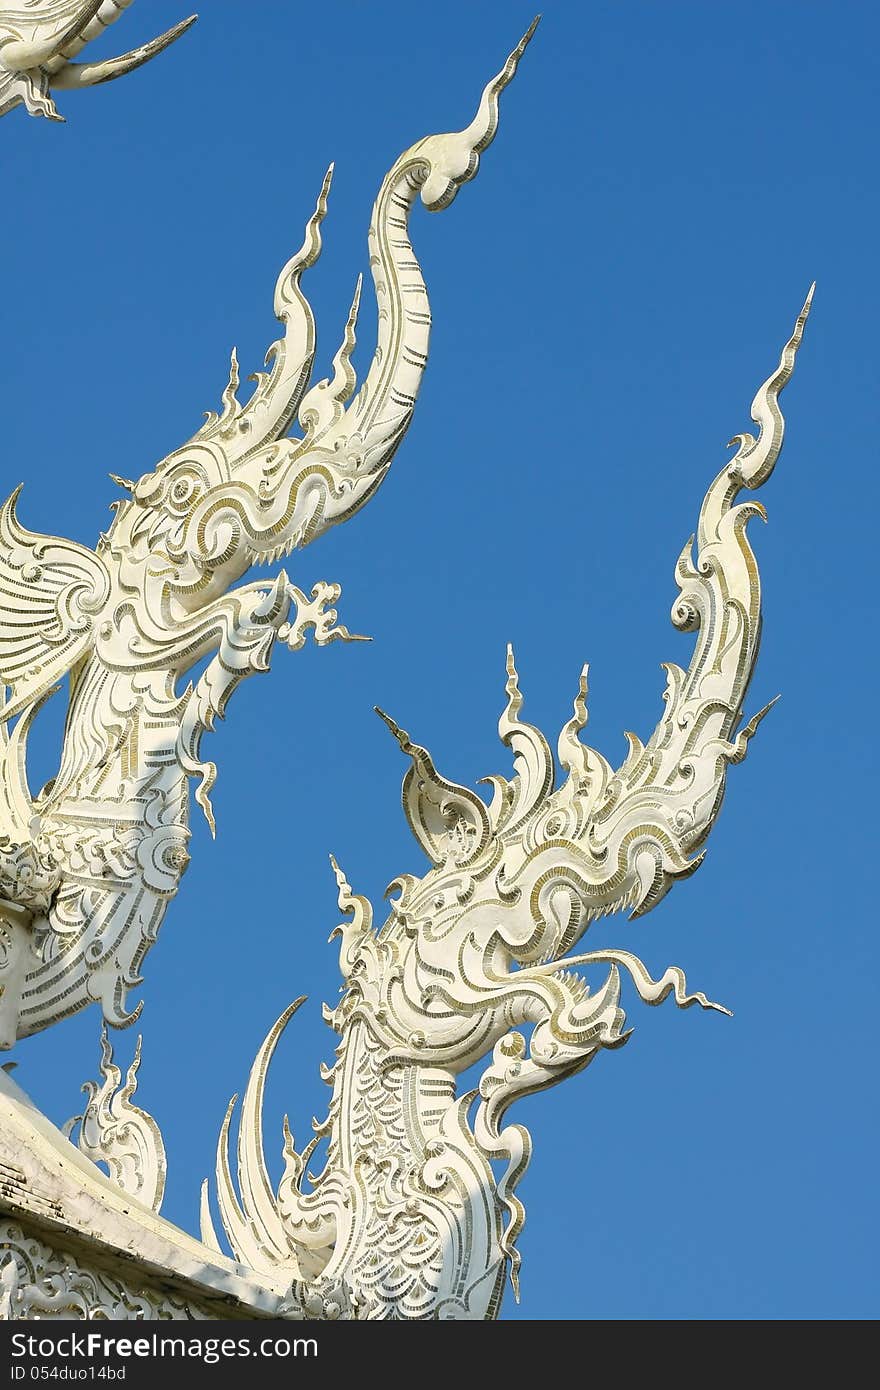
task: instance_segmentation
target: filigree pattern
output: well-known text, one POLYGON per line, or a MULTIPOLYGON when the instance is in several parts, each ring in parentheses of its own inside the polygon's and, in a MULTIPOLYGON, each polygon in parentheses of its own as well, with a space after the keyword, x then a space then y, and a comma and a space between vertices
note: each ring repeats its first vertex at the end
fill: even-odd
MULTIPOLYGON (((324 1318, 492 1318, 498 1313, 506 1271, 518 1288, 517 1240, 525 1215, 516 1190, 532 1153, 529 1132, 506 1119, 511 1103, 584 1069, 600 1052, 626 1043, 622 978, 645 1003, 728 1011, 688 986, 683 971, 671 965, 656 980, 639 958, 620 948, 572 953, 594 918, 625 909, 634 915, 651 910, 677 879, 692 873, 720 808, 728 765, 741 761, 765 709, 736 733, 758 649, 761 603, 757 565, 747 537, 747 521, 764 510, 756 503, 736 504, 739 493, 763 484, 779 456, 784 431, 777 396, 790 377, 810 305, 809 297, 776 370, 757 393, 751 411, 760 432, 736 436, 737 452, 708 490, 700 515, 694 557, 689 544, 677 566, 676 627, 697 633, 690 667, 669 666, 665 711, 647 745, 629 734, 629 755, 617 770, 579 739, 586 722, 586 670, 557 749, 566 778, 559 787, 548 740, 521 717, 523 701, 511 651, 499 734, 514 756, 513 778, 493 777, 491 805, 439 775, 429 754, 385 714, 381 715, 412 764, 402 786, 405 814, 432 867, 424 877, 400 876, 388 919, 376 932, 369 901, 353 893, 336 862, 344 997, 324 1017, 341 1038, 334 1066, 323 1072, 333 1091, 327 1119, 301 1155, 285 1125, 285 1173, 273 1195, 262 1153, 261 1109, 265 1074, 278 1037, 300 1001, 281 1017, 260 1051, 245 1095, 237 1140, 239 1193, 233 1183, 229 1153, 233 1099, 217 1144, 217 1197, 224 1230, 236 1255, 260 1272, 288 1271, 298 1303, 324 1318), (457 1078, 478 1062, 484 1065, 477 1093, 457 1095, 457 1078), (312 1177, 308 1163, 319 1140, 327 1143, 325 1166, 312 1177), (595 985, 581 975, 605 968, 595 985)), ((203 1240, 219 1250, 205 1190, 202 1203, 203 1240)))
POLYGON ((101 1085, 88 1080, 82 1088, 88 1098, 85 1111, 67 1122, 63 1131, 68 1138, 79 1126, 78 1148, 93 1162, 106 1165, 111 1181, 155 1212, 160 1212, 165 1185, 167 1167, 164 1144, 158 1124, 149 1114, 131 1102, 137 1086, 137 1073, 140 1066, 142 1039, 138 1037, 132 1062, 123 1085, 121 1071, 114 1061, 105 1023, 102 1029, 101 1085))
POLYGON ((207 1306, 202 1307, 171 1292, 157 1288, 83 1262, 69 1251, 53 1248, 14 1221, 0 1221, 0 1320, 200 1320, 229 1315, 207 1306))
MULTIPOLYGON (((694 536, 679 557, 673 623, 696 638, 689 668, 668 664, 664 712, 647 744, 628 733, 629 753, 618 769, 580 739, 587 720, 587 668, 557 745, 561 784, 548 740, 527 721, 512 650, 498 734, 513 756, 513 776, 490 776, 491 802, 440 775, 427 749, 379 710, 410 765, 403 783, 403 810, 431 869, 394 880, 391 912, 380 928, 335 861, 343 996, 324 1016, 338 1037, 327 1116, 301 1153, 285 1119, 283 1176, 274 1188, 264 1156, 262 1113, 267 1067, 299 1000, 276 1021, 254 1062, 233 1137, 237 1097, 230 1102, 217 1145, 215 1198, 226 1239, 245 1270, 211 1256, 221 1253, 207 1183, 202 1191, 202 1241, 177 1265, 181 1234, 159 1222, 166 1156, 156 1121, 133 1103, 141 1041, 124 1083, 103 1029, 101 1083, 88 1082, 76 1154, 22 1096, 15 1097, 13 1160, 45 1143, 53 1157, 33 1184, 15 1160, 4 1167, 5 1200, 28 1221, 62 1223, 57 1250, 14 1219, 0 1225, 0 1318, 197 1318, 260 1307, 293 1319, 487 1319, 497 1317, 507 1277, 517 1292, 524 1208, 517 1191, 532 1152, 528 1130, 507 1118, 514 1101, 560 1082, 627 1041, 622 985, 647 1003, 728 1011, 689 986, 676 965, 656 976, 626 949, 575 950, 594 919, 624 910, 641 915, 697 868, 724 794, 728 766, 741 761, 768 705, 740 727, 761 630, 761 584, 746 528, 761 504, 737 500, 770 476, 784 438, 778 396, 791 375, 810 304, 809 296, 778 365, 751 405, 758 432, 736 436, 737 453, 708 489, 694 536), (128 1272, 133 1233, 154 1240, 158 1267, 206 1299, 166 1292, 128 1272), (92 1205, 71 1225, 64 1204, 92 1184, 92 1205), (469 1068, 480 1068, 477 1090, 458 1093, 469 1068), (97 1229, 114 1213, 124 1239, 97 1229)), ((370 258, 378 311, 377 349, 360 390, 352 363, 362 286, 359 278, 330 376, 311 386, 316 328, 301 278, 318 260, 332 174, 328 169, 301 246, 280 272, 273 307, 283 330, 244 401, 235 350, 220 407, 191 439, 136 481, 113 476, 126 494, 95 550, 27 531, 16 515, 17 490, 0 511, 0 1047, 99 1000, 106 1021, 121 1027, 138 1016, 127 1001, 188 861, 189 778, 211 826, 215 765, 202 757, 202 742, 245 677, 268 668, 275 646, 357 639, 337 619, 338 585, 319 581, 308 596, 286 577, 234 587, 254 562, 274 562, 351 516, 378 488, 410 423, 427 358, 431 311, 407 230, 416 199, 440 211, 473 176, 498 127, 498 102, 535 30, 533 25, 484 92, 475 118, 463 132, 429 137, 406 149, 381 184, 370 227, 370 258), (68 673, 72 690, 58 774, 36 797, 28 789, 25 746, 35 713, 68 673)), ((69 61, 129 0, 0 0, 0 115, 16 105, 59 120, 50 89, 89 85, 131 70, 169 44, 191 21, 122 58, 82 67, 69 61)))
MULTIPOLYGON (((219 413, 211 413, 196 435, 136 482, 114 477, 128 494, 94 552, 71 542, 32 534, 16 518, 17 491, 0 511, 0 681, 13 689, 0 717, 0 892, 13 906, 0 935, 0 1047, 98 1001, 109 1024, 124 1027, 138 1015, 126 1003, 188 861, 189 778, 197 778, 196 797, 214 830, 210 793, 217 769, 201 756, 201 743, 243 678, 268 668, 277 641, 296 651, 311 633, 318 644, 359 639, 337 620, 338 585, 319 581, 308 596, 281 572, 276 580, 234 586, 252 564, 284 556, 354 514, 380 486, 411 420, 428 353, 430 311, 426 288, 408 237, 408 217, 418 197, 431 211, 445 208, 472 177, 498 126, 498 97, 515 72, 528 36, 484 91, 475 119, 461 132, 424 138, 400 155, 380 187, 369 230, 370 258, 378 309, 378 347, 359 391, 352 363, 360 281, 330 377, 309 387, 316 347, 314 318, 300 281, 318 258, 332 170, 326 176, 301 247, 282 269, 275 289, 275 312, 283 328, 247 401, 241 401, 236 353, 219 413), (39 703, 69 670, 71 694, 59 772, 37 797, 31 795, 24 772, 28 728, 39 703), (191 667, 205 663, 196 682, 180 687, 191 667)), ((22 59, 22 45, 47 44, 67 55, 119 6, 19 1, 0 10, 0 57, 22 59)), ((39 64, 44 77, 56 72, 54 57, 39 64)))
POLYGON ((143 65, 171 44, 196 21, 194 14, 157 38, 118 57, 94 63, 80 64, 72 61, 89 41, 99 36, 131 4, 132 0, 0 0, 0 116, 21 104, 31 114, 64 121, 49 93, 53 89, 90 87, 124 75, 143 65))

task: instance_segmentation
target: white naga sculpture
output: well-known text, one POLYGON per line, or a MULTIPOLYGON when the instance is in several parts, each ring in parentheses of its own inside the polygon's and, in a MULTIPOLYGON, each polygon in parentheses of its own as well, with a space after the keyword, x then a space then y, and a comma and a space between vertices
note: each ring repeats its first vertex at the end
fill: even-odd
POLYGON ((131 4, 133 0, 0 0, 0 116, 22 103, 31 115, 41 115, 56 121, 64 121, 49 94, 50 90, 87 87, 106 82, 135 70, 170 45, 195 22, 196 16, 191 16, 152 41, 118 57, 88 64, 72 62, 88 42, 100 35, 131 4))
MULTIPOLYGON (((292 1275, 292 1305, 320 1317, 490 1318, 497 1315, 507 1269, 517 1287, 517 1239, 525 1213, 515 1191, 532 1151, 528 1131, 504 1120, 511 1103, 580 1071, 604 1049, 620 1047, 629 1037, 620 1001, 622 969, 643 1001, 720 1009, 700 993, 688 993, 684 973, 672 966, 656 981, 636 957, 620 949, 571 953, 594 919, 623 910, 639 916, 658 904, 676 880, 694 873, 722 801, 728 765, 740 762, 768 705, 736 733, 759 644, 761 609, 759 573, 747 535, 748 519, 765 513, 759 502, 736 500, 767 480, 779 456, 784 430, 777 396, 790 377, 812 298, 812 289, 776 370, 757 393, 751 411, 760 433, 736 436, 737 451, 705 496, 696 533, 678 557, 673 623, 698 635, 689 668, 668 663, 664 713, 646 746, 630 733, 628 757, 617 770, 578 737, 586 722, 587 668, 557 748, 565 779, 555 791, 554 757, 542 733, 521 719, 522 698, 511 651, 499 734, 514 756, 514 777, 491 776, 492 803, 438 775, 428 752, 382 713, 411 764, 403 783, 403 804, 410 826, 433 867, 421 880, 404 874, 390 886, 398 893, 384 926, 374 931, 370 904, 352 891, 334 861, 341 907, 348 920, 337 929, 346 993, 325 1019, 340 1036, 335 1065, 324 1073, 333 1091, 327 1119, 302 1155, 285 1132, 285 1175, 273 1194, 263 1158, 260 1113, 267 1066, 281 1031, 301 1000, 278 1019, 255 1062, 243 1103, 237 1147, 240 1196, 232 1180, 229 1153, 230 1104, 218 1146, 216 1186, 223 1227, 239 1259, 254 1269, 292 1275), (485 1060, 478 1092, 457 1096, 456 1078, 485 1060), (306 1184, 305 1174, 315 1143, 330 1141, 323 1170, 306 1184), (597 989, 589 987, 578 968, 609 966, 597 989), (499 1179, 490 1164, 499 1158, 506 1165, 499 1179)), ((203 1238, 219 1251, 204 1189, 203 1238)))
MULTIPOLYGON (((737 435, 735 455, 707 490, 694 537, 678 557, 674 625, 697 636, 689 668, 668 664, 664 713, 646 746, 634 736, 618 770, 579 738, 586 723, 587 669, 557 746, 561 786, 547 739, 525 720, 512 652, 499 733, 513 755, 513 777, 490 776, 491 801, 440 776, 426 750, 382 714, 410 765, 403 781, 403 809, 431 867, 422 878, 403 874, 382 928, 336 866, 343 996, 324 1017, 338 1036, 328 1116, 301 1153, 285 1123, 283 1177, 274 1189, 264 1157, 261 1114, 267 1066, 298 999, 274 1025, 254 1063, 233 1142, 234 1099, 221 1126, 213 1199, 234 1259, 222 1252, 205 1183, 200 1242, 158 1216, 165 1179, 165 1148, 154 1120, 132 1103, 141 1044, 123 1084, 104 1031, 100 1083, 87 1082, 84 1114, 58 1131, 0 1069, 0 1317, 476 1319, 497 1318, 507 1277, 517 1287, 523 1208, 516 1192, 532 1151, 528 1131, 506 1118, 515 1099, 550 1087, 628 1039, 620 996, 623 978, 646 1003, 717 1008, 672 966, 657 980, 625 949, 576 950, 592 920, 624 910, 643 915, 697 866, 723 797, 728 766, 741 760, 766 708, 739 728, 761 634, 760 580, 746 525, 764 508, 739 496, 764 484, 780 455, 784 425, 777 398, 791 375, 813 291, 779 360, 751 406, 758 433, 737 435), (481 1064, 479 1090, 458 1094, 461 1074, 481 1064)), ((235 355, 222 407, 190 441, 135 483, 117 479, 128 493, 96 550, 26 531, 16 515, 17 491, 0 511, 0 676, 9 692, 0 716, 0 1044, 7 1046, 98 1000, 107 1023, 123 1027, 138 1014, 126 1003, 187 862, 189 778, 209 819, 214 765, 201 759, 200 740, 244 676, 266 668, 277 640, 296 650, 312 629, 319 644, 351 635, 336 622, 337 585, 317 584, 308 598, 286 578, 230 588, 251 565, 303 545, 362 506, 383 479, 410 420, 426 359, 430 319, 424 284, 406 234, 416 195, 431 209, 448 206, 496 132, 499 95, 514 73, 534 25, 483 94, 475 120, 461 133, 424 139, 399 158, 380 188, 369 236, 379 315, 378 350, 359 393, 350 363, 360 285, 329 379, 309 388, 315 326, 299 280, 318 255, 329 173, 301 248, 280 274, 274 307, 285 328, 249 401, 239 404, 235 355), (35 713, 66 671, 73 678, 59 774, 34 797, 25 780, 26 739, 35 713), (180 688, 190 666, 210 659, 196 683, 180 688)))
POLYGON ((354 514, 380 485, 410 423, 427 357, 430 323, 428 295, 407 234, 408 215, 418 196, 433 211, 449 206, 461 185, 473 177, 498 125, 498 96, 516 71, 528 35, 485 91, 473 122, 461 133, 427 137, 402 154, 381 184, 368 236, 380 318, 376 354, 359 392, 350 361, 360 292, 359 281, 332 377, 308 388, 316 342, 313 315, 300 287, 303 272, 317 260, 331 174, 329 170, 301 248, 283 268, 275 289, 275 312, 285 327, 247 404, 239 404, 236 354, 220 414, 211 414, 197 435, 136 482, 114 478, 128 493, 96 549, 27 531, 17 516, 18 488, 0 510, 0 677, 10 692, 0 716, 0 897, 0 1047, 37 1031, 98 999, 107 1021, 119 1027, 133 1021, 126 1002, 187 863, 189 778, 198 777, 196 797, 214 828, 209 796, 216 768, 200 759, 200 741, 244 677, 267 668, 276 640, 298 650, 311 629, 318 644, 352 637, 336 620, 337 585, 318 582, 307 597, 281 570, 276 581, 232 586, 253 564, 283 556, 354 514), (73 676, 61 761, 57 776, 34 797, 25 777, 26 740, 33 716, 67 671, 73 676), (179 688, 187 669, 215 653, 195 684, 179 688), (295 421, 303 434, 288 436, 295 421))

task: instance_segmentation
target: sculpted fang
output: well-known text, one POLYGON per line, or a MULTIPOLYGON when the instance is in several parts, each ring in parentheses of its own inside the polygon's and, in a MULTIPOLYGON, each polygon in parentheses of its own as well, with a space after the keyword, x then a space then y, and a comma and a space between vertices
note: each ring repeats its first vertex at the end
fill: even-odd
POLYGON ((379 312, 377 350, 360 391, 351 362, 360 292, 359 282, 330 378, 309 386, 316 344, 313 314, 301 288, 301 276, 318 258, 332 170, 327 173, 302 246, 282 270, 275 289, 275 312, 284 327, 246 404, 239 401, 236 354, 221 407, 191 440, 135 482, 114 477, 128 494, 96 549, 28 531, 18 518, 18 488, 0 509, 0 679, 9 690, 0 721, 0 1042, 4 1048, 97 1000, 108 1023, 123 1027, 135 1018, 126 1002, 187 863, 189 778, 197 778, 196 797, 213 827, 209 795, 216 768, 200 756, 200 741, 244 677, 267 668, 276 641, 296 651, 311 630, 318 644, 352 639, 335 614, 339 586, 319 581, 308 596, 281 571, 276 579, 233 587, 253 563, 276 560, 353 515, 377 490, 411 421, 428 351, 430 312, 426 288, 408 237, 408 216, 418 196, 429 210, 442 210, 473 175, 498 126, 498 97, 515 72, 534 25, 484 91, 475 119, 461 132, 424 138, 401 155, 379 189, 369 231, 370 262, 379 312), (26 741, 34 715, 68 672, 70 695, 59 773, 34 797, 25 773, 26 741), (179 687, 189 668, 209 657, 196 682, 179 687))

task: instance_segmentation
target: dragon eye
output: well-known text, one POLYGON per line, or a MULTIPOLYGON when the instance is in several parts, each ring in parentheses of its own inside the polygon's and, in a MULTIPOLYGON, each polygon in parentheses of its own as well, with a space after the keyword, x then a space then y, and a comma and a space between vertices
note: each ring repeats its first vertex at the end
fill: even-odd
POLYGON ((184 474, 183 476, 178 476, 169 487, 167 495, 168 504, 171 509, 177 511, 190 508, 200 495, 202 490, 201 480, 191 475, 184 474))

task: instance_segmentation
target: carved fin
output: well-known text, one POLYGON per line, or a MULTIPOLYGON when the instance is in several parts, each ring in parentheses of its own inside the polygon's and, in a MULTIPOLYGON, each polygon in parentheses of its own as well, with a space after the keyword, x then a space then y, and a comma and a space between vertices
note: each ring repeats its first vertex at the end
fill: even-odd
POLYGON ((236 1257, 253 1268, 257 1268, 261 1257, 262 1248, 258 1239, 253 1233, 238 1200, 232 1177, 229 1156, 229 1134, 232 1116, 238 1099, 237 1093, 230 1099, 218 1139, 215 1171, 217 1200, 224 1229, 236 1257))
POLYGON ((238 1171, 242 1205, 272 1262, 277 1263, 289 1258, 290 1248, 278 1211, 276 1198, 271 1186, 265 1162, 262 1129, 262 1116, 266 1075, 278 1041, 290 1020, 305 1001, 305 996, 299 996, 282 1014, 271 1029, 255 1058, 243 1100, 238 1139, 238 1171))
POLYGON ((95 622, 109 599, 110 578, 104 562, 92 550, 73 542, 28 531, 20 523, 15 509, 22 487, 17 488, 0 509, 0 682, 12 687, 12 696, 0 714, 5 721, 44 696, 92 644, 95 622))
MULTIPOLYGON (((296 1278, 300 1273, 295 1243, 287 1236, 277 1198, 273 1192, 265 1163, 262 1134, 262 1116, 265 1079, 277 1042, 290 1019, 304 1001, 304 996, 296 1000, 284 1011, 268 1034, 255 1058, 242 1106, 237 1149, 240 1199, 231 1175, 229 1133, 238 1096, 233 1096, 227 1109, 218 1140, 216 1160, 216 1195, 224 1231, 237 1258, 259 1273, 272 1273, 280 1268, 287 1269, 296 1278)), ((213 1250, 219 1246, 211 1217, 206 1183, 202 1190, 202 1236, 213 1250)), ((292 1145, 285 1119, 285 1172, 290 1168, 292 1145)))
POLYGON ((743 759, 748 741, 766 710, 749 723, 732 745, 729 739, 738 722, 758 652, 761 626, 761 593, 758 566, 746 533, 749 519, 764 512, 756 502, 734 505, 742 488, 757 488, 769 477, 782 449, 784 425, 777 397, 790 378, 812 300, 811 290, 772 375, 763 383, 752 403, 752 416, 760 427, 758 436, 739 434, 737 454, 709 486, 700 514, 694 558, 688 545, 680 556, 675 573, 681 592, 672 609, 675 626, 697 634, 689 669, 668 665, 664 713, 646 746, 629 734, 630 753, 613 780, 614 794, 594 810, 586 832, 590 851, 605 863, 622 865, 615 907, 629 906, 637 916, 655 907, 676 879, 694 872, 702 856, 697 856, 717 817, 722 802, 728 765, 743 759))
POLYGON ((557 750, 560 766, 568 772, 572 794, 579 794, 590 807, 600 800, 613 774, 611 766, 603 756, 580 740, 579 735, 588 722, 587 696, 589 667, 585 664, 581 672, 577 694, 574 701, 572 718, 563 726, 559 736, 557 750))
POLYGON ((31 837, 34 806, 27 778, 26 759, 27 738, 35 716, 46 702, 60 688, 54 685, 26 709, 10 733, 6 720, 4 700, 0 699, 0 833, 10 834, 13 839, 23 842, 31 837))
POLYGON ((204 1179, 201 1186, 200 1195, 200 1234, 202 1242, 216 1253, 223 1254, 222 1249, 214 1227, 210 1209, 209 1186, 208 1179, 204 1179))
POLYGON ((344 331, 342 342, 333 359, 333 377, 318 382, 304 396, 299 409, 299 423, 305 431, 310 444, 317 442, 325 431, 341 418, 345 404, 353 394, 356 387, 356 375, 350 359, 356 343, 356 327, 363 281, 359 274, 344 331))
POLYGON ((479 797, 468 789, 447 781, 438 774, 427 750, 411 741, 407 732, 399 727, 392 718, 376 706, 375 711, 391 731, 403 751, 413 763, 403 780, 402 798, 404 810, 414 835, 432 863, 439 865, 450 861, 461 867, 472 864, 490 842, 492 831, 487 808, 479 797))
POLYGON ((330 935, 329 941, 333 941, 336 937, 341 937, 342 941, 340 951, 340 968, 344 978, 348 979, 357 954, 358 948, 365 937, 370 933, 372 926, 372 906, 367 898, 353 893, 333 854, 329 858, 336 879, 338 890, 338 905, 340 910, 350 916, 352 920, 339 924, 330 935))
POLYGON ((68 1137, 79 1124, 78 1147, 91 1161, 108 1166, 111 1180, 124 1191, 158 1214, 161 1207, 166 1181, 166 1156, 161 1132, 154 1118, 131 1101, 137 1087, 137 1075, 141 1061, 142 1037, 137 1037, 133 1059, 123 1084, 120 1070, 114 1061, 106 1023, 102 1025, 100 1070, 103 1083, 86 1082, 83 1087, 88 1099, 83 1113, 68 1121, 62 1130, 68 1137))
POLYGON ((508 835, 525 822, 534 810, 552 791, 555 773, 552 753, 545 737, 535 726, 520 720, 519 715, 523 704, 512 646, 508 643, 506 665, 507 673, 506 690, 508 702, 499 720, 498 729, 502 741, 513 751, 515 774, 512 784, 513 798, 509 814, 499 827, 508 835))

